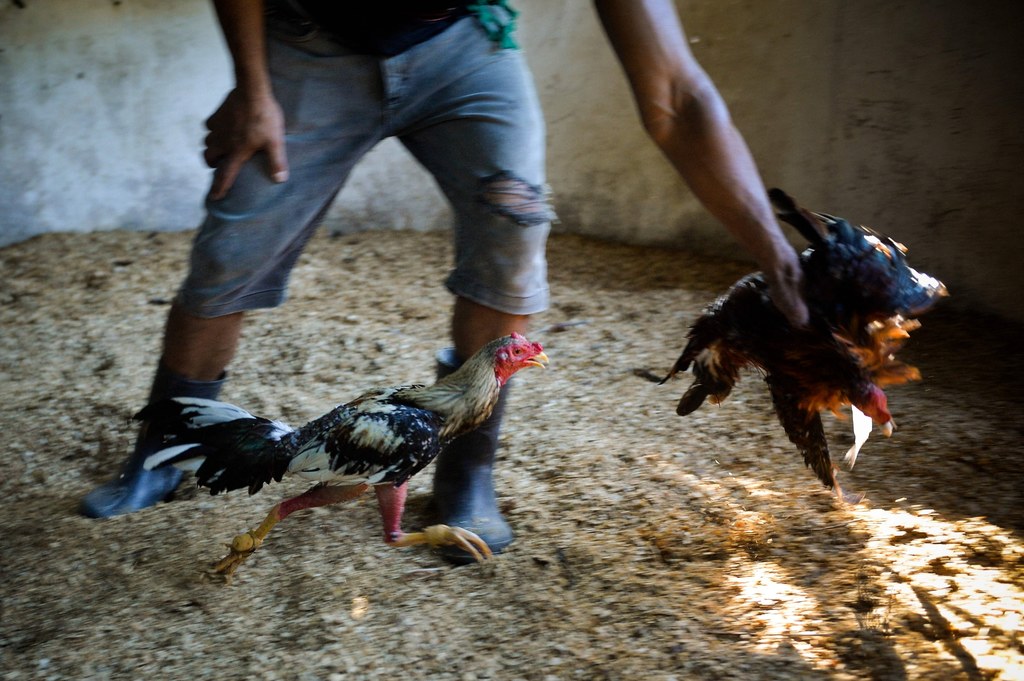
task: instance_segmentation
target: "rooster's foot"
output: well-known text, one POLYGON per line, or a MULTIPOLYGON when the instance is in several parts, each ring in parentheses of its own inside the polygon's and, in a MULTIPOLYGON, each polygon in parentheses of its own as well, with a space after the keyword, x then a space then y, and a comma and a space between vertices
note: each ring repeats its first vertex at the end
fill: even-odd
POLYGON ((232 575, 237 569, 262 543, 263 539, 257 536, 254 531, 249 531, 235 537, 230 544, 226 544, 230 550, 229 554, 212 566, 212 570, 216 573, 224 576, 226 583, 230 583, 232 575))
POLYGON ((392 546, 401 547, 423 544, 436 548, 443 546, 456 546, 468 553, 477 561, 481 562, 493 556, 492 551, 484 540, 474 533, 462 528, 440 524, 429 526, 420 532, 401 534, 389 542, 392 546))
POLYGON ((837 481, 834 480, 832 490, 836 499, 842 503, 851 505, 855 505, 862 501, 865 495, 863 492, 844 492, 837 481))
POLYGON ((855 505, 859 503, 864 499, 865 495, 863 492, 847 492, 841 494, 840 498, 844 502, 851 505, 855 505))

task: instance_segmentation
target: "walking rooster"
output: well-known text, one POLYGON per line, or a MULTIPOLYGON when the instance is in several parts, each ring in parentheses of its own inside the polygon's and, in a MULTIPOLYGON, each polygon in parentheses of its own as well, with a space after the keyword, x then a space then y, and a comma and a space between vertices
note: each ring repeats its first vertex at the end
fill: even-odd
POLYGON ((451 438, 474 429, 491 414, 501 387, 516 371, 529 366, 544 366, 547 358, 540 345, 514 334, 491 341, 457 370, 429 386, 412 385, 372 390, 298 429, 251 414, 229 403, 194 398, 171 398, 147 406, 134 417, 163 433, 164 447, 145 460, 147 470, 169 465, 195 472, 198 484, 210 489, 211 494, 245 488, 253 495, 265 484, 291 474, 317 483, 309 491, 276 504, 258 527, 233 538, 228 555, 213 567, 229 580, 237 568, 260 546, 273 527, 294 511, 352 500, 372 487, 376 493, 384 526, 384 541, 396 547, 418 544, 458 546, 480 560, 492 554, 485 541, 463 528, 436 525, 414 533, 403 533, 401 526, 408 479, 428 465, 451 438))

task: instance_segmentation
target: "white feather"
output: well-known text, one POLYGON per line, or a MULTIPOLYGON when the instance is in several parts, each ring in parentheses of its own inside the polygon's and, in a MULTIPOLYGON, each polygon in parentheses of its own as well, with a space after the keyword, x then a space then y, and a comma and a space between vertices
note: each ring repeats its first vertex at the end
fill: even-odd
MULTIPOLYGON (((176 456, 189 450, 201 446, 195 443, 189 443, 170 447, 160 450, 149 456, 144 461, 143 466, 145 470, 151 470, 157 467, 176 456)), ((205 459, 203 455, 185 460, 176 462, 173 465, 178 469, 195 472, 205 459)))
POLYGON ((266 434, 265 437, 270 440, 277 441, 289 433, 293 432, 294 430, 291 426, 279 421, 274 420, 269 422, 274 427, 272 431, 266 434))
POLYGON ((919 272, 912 268, 908 268, 912 274, 913 279, 921 286, 931 291, 940 291, 942 295, 945 295, 946 288, 942 282, 924 273, 919 272))
POLYGON ((289 464, 288 471, 303 478, 322 482, 332 479, 334 475, 330 468, 329 458, 323 445, 309 446, 305 449, 299 451, 289 464))
MULTIPOLYGON (((178 397, 174 401, 192 408, 183 409, 182 415, 189 428, 197 429, 210 425, 242 419, 254 419, 258 417, 235 405, 225 402, 200 398, 178 397)), ((270 422, 274 428, 272 432, 267 435, 269 439, 276 440, 293 431, 292 427, 280 421, 272 420, 270 422)))
POLYGON ((243 418, 255 418, 252 414, 237 406, 229 403, 201 398, 177 397, 174 401, 192 408, 182 409, 182 416, 186 419, 190 426, 196 428, 243 418))
POLYGON ((375 485, 381 482, 386 477, 389 472, 387 469, 382 469, 376 473, 366 478, 366 482, 372 485, 375 485))
POLYGON ((844 458, 849 468, 853 468, 862 445, 866 442, 870 435, 873 423, 870 417, 855 407, 851 405, 852 413, 852 418, 855 441, 854 445, 847 451, 844 458))

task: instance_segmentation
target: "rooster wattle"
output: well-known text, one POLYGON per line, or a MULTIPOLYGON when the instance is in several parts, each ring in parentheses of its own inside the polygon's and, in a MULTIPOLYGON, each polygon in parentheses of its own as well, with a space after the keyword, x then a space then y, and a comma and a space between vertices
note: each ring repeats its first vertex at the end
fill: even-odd
POLYGON ((941 282, 908 266, 904 246, 867 228, 830 215, 813 213, 800 207, 780 189, 769 192, 782 220, 794 226, 811 244, 800 256, 810 317, 807 327, 795 328, 773 305, 762 273, 746 275, 707 308, 689 329, 688 343, 665 380, 692 367, 695 380, 678 403, 677 413, 686 416, 708 399, 718 404, 728 396, 744 367, 751 366, 763 372, 781 425, 823 484, 847 501, 858 502, 862 495, 843 495, 831 460, 819 412, 826 408, 836 413, 847 404, 853 407, 856 443, 846 455, 851 467, 874 421, 888 436, 894 427, 882 387, 921 378, 917 369, 895 360, 895 352, 919 323, 909 317, 927 312, 947 291, 941 282))
POLYGON ((261 545, 271 528, 294 511, 351 500, 374 487, 384 525, 384 540, 395 547, 419 544, 459 546, 479 560, 491 554, 486 542, 463 528, 435 525, 413 534, 400 530, 408 479, 429 464, 451 438, 474 429, 490 415, 501 387, 516 371, 529 366, 544 366, 547 358, 540 345, 514 334, 489 342, 458 369, 429 386, 412 385, 372 390, 297 429, 251 414, 229 403, 194 398, 172 398, 149 405, 134 417, 163 434, 164 447, 145 459, 147 470, 169 465, 195 472, 199 486, 208 487, 212 494, 246 487, 252 495, 265 484, 291 474, 318 483, 303 494, 277 503, 258 527, 233 538, 228 555, 213 567, 229 579, 242 562, 261 545))

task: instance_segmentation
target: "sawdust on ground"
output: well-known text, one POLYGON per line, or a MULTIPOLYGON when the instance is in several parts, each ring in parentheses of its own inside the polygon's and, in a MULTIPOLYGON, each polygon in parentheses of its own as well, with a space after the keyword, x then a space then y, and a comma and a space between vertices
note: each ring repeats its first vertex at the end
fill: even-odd
MULTIPOLYGON (((169 299, 182 273, 191 234, 110 233, 45 236, 0 250, 0 411, 3 427, 0 486, 5 505, 0 520, 0 667, 3 679, 636 679, 1024 679, 1024 494, 1019 351, 1007 324, 942 310, 925 318, 903 354, 922 369, 924 382, 891 389, 890 402, 899 429, 891 439, 873 436, 843 483, 868 497, 859 506, 838 506, 803 465, 771 412, 764 383, 750 373, 726 402, 680 419, 673 408, 689 379, 658 386, 640 375, 665 373, 683 345, 685 330, 703 306, 747 270, 742 264, 706 261, 680 252, 613 245, 557 234, 550 245, 553 306, 536 319, 534 337, 545 344, 552 366, 517 377, 497 478, 500 499, 519 539, 506 554, 487 564, 452 569, 429 551, 385 547, 373 498, 288 518, 227 587, 204 573, 229 538, 257 522, 274 502, 303 488, 288 481, 250 497, 242 493, 213 497, 184 484, 174 501, 125 517, 95 522, 75 515, 78 498, 115 471, 134 438, 128 419, 146 395, 169 299)), ((280 310, 253 314, 223 398, 266 416, 303 423, 371 386, 432 379, 432 355, 446 341, 450 298, 441 285, 451 257, 446 233, 382 233, 315 237, 293 278, 291 301, 280 310)), ((430 523, 429 469, 412 481, 406 529, 430 523)), ((850 446, 849 424, 827 417, 834 457, 850 446)))

